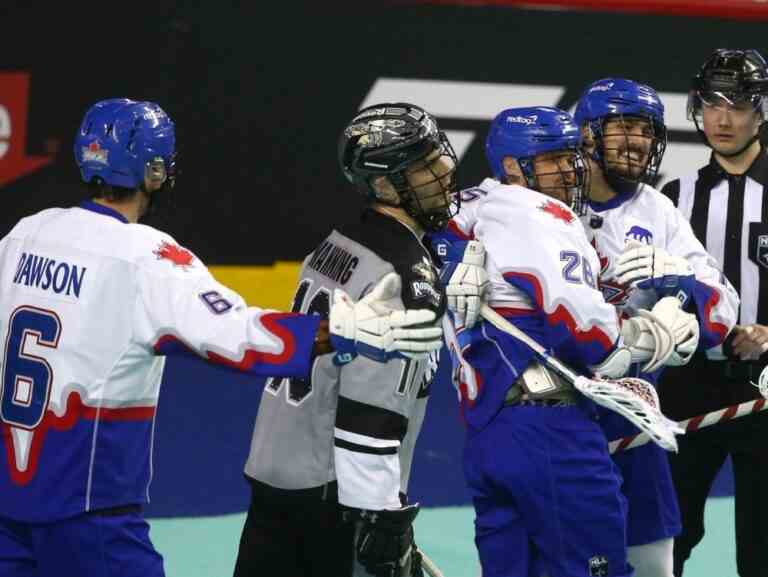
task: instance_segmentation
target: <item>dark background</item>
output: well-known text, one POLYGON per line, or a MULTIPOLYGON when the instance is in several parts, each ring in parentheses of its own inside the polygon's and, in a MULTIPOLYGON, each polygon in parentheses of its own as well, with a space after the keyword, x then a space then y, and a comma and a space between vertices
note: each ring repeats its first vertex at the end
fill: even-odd
MULTIPOLYGON (((322 7, 287 1, 247 7, 221 2, 154 2, 5 6, 0 37, 0 71, 23 71, 31 74, 28 153, 55 157, 48 167, 4 186, 0 230, 3 235, 20 217, 49 206, 66 206, 79 201, 81 194, 72 155, 72 138, 86 108, 99 99, 122 96, 158 101, 176 122, 182 169, 177 188, 177 208, 157 223, 210 264, 268 264, 278 260, 300 260, 335 222, 358 211, 360 201, 341 179, 336 162, 336 137, 379 77, 529 84, 566 85, 559 107, 570 108, 586 83, 613 74, 649 83, 660 91, 686 92, 691 75, 716 47, 754 47, 768 54, 764 22, 681 16, 524 10, 515 8, 416 4, 400 2, 323 3, 322 7)), ((242 376, 177 361, 170 363, 160 403, 152 514, 213 514, 245 509, 247 498, 241 473, 261 388, 242 376)), ((414 495, 429 505, 466 502, 460 468, 461 427, 444 369, 420 444, 413 484, 414 495)), ((478 131, 460 169, 461 185, 475 184, 486 174, 481 145, 485 120, 443 119, 442 128, 478 131)), ((691 142, 695 134, 673 131, 671 140, 691 142)))

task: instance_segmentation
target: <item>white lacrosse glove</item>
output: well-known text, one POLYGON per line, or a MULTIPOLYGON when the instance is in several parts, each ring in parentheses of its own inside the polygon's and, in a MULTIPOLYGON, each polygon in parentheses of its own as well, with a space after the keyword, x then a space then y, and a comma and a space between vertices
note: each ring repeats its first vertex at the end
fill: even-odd
POLYGON ((335 289, 329 317, 330 341, 337 352, 334 361, 338 364, 349 363, 358 353, 382 363, 394 357, 426 358, 430 352, 442 348, 442 329, 436 322, 436 314, 429 309, 396 310, 389 303, 401 294, 401 280, 398 274, 392 272, 383 277, 370 293, 356 303, 342 289, 335 289))
POLYGON ((700 330, 699 322, 695 315, 682 310, 682 306, 679 300, 673 297, 665 297, 658 301, 652 310, 655 316, 663 322, 670 328, 675 343, 673 352, 665 364, 669 366, 680 366, 688 363, 696 350, 699 342, 700 330))
POLYGON ((654 289, 660 298, 668 296, 675 296, 684 304, 688 301, 695 285, 695 279, 692 267, 688 261, 681 257, 671 255, 663 248, 651 246, 631 239, 626 244, 623 252, 616 263, 615 273, 616 279, 619 283, 633 286, 642 289, 654 289))
POLYGON ((653 372, 665 365, 674 351, 675 342, 671 330, 664 321, 656 317, 652 311, 640 310, 637 316, 626 320, 622 323, 621 332, 625 345, 630 349, 633 363, 646 362, 641 370, 646 373, 653 372))
POLYGON ((619 346, 611 352, 611 353, 604 361, 597 365, 593 365, 589 367, 593 374, 599 378, 609 378, 613 379, 623 377, 629 370, 632 363, 632 355, 630 349, 625 346, 619 346))
POLYGON ((462 326, 470 328, 477 322, 482 304, 483 295, 489 283, 488 276, 485 267, 485 249, 480 241, 473 240, 467 242, 462 254, 460 262, 446 262, 440 274, 442 279, 448 279, 445 288, 448 308, 453 314, 457 326, 462 326))

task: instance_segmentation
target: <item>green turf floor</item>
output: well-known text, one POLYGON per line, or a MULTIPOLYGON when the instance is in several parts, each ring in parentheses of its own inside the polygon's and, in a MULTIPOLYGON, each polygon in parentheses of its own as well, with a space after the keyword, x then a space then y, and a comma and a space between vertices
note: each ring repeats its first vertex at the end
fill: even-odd
MULTIPOLYGON (((244 513, 217 517, 173 519, 155 519, 151 521, 151 536, 157 548, 164 556, 167 577, 231 577, 244 513)), ((446 577, 478 577, 480 573, 473 542, 472 530, 472 509, 467 507, 423 509, 416 522, 417 541, 444 573, 446 577)), ((707 534, 686 566, 686 577, 736 577, 733 529, 733 500, 729 498, 709 499, 706 511, 707 534)))

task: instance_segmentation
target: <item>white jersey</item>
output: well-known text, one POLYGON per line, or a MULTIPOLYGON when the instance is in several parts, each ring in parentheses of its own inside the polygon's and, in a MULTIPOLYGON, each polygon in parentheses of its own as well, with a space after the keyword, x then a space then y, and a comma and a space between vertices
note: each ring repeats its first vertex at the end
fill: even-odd
MULTIPOLYGON (((491 306, 564 361, 581 370, 602 362, 614 349, 619 341, 619 320, 615 308, 605 302, 597 286, 598 258, 578 218, 564 203, 534 191, 516 185, 510 186, 488 179, 478 189, 469 189, 478 195, 468 200, 466 190, 462 197, 462 206, 450 232, 476 237, 486 248, 490 289, 486 298, 491 306)), ((456 348, 460 350, 467 362, 463 363, 462 372, 472 372, 472 383, 460 383, 467 418, 472 426, 481 427, 497 412, 510 385, 532 360, 532 352, 484 322, 472 329, 459 331, 456 344, 448 342, 455 364, 457 360, 456 348), (495 368, 484 375, 490 366, 495 368)))
POLYGON ((318 319, 248 308, 239 295, 219 284, 197 258, 168 235, 145 225, 129 224, 118 212, 88 201, 80 207, 48 209, 20 221, 0 243, 0 333, 4 341, 0 422, 5 449, 0 467, 0 516, 24 521, 45 522, 104 508, 146 502, 152 473, 151 455, 155 413, 164 365, 163 354, 194 354, 259 375, 306 376, 318 319))
POLYGON ((607 301, 615 305, 631 316, 639 309, 651 309, 658 298, 653 290, 634 289, 616 282, 614 269, 627 241, 633 240, 664 249, 670 254, 686 259, 692 266, 696 282, 692 297, 700 323, 700 348, 707 349, 719 346, 736 322, 739 303, 738 295, 723 274, 716 262, 694 235, 689 223, 669 199, 652 187, 644 185, 633 196, 617 197, 606 203, 591 203, 584 221, 600 259, 600 286, 607 301))

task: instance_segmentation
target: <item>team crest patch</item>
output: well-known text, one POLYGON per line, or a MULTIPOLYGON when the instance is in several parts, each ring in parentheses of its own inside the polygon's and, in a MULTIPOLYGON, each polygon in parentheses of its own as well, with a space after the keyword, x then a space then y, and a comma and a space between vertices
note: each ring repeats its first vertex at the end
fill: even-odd
POLYGON ((759 235, 757 239, 757 260, 760 265, 768 269, 768 235, 759 235))
POLYGON ((412 270, 417 276, 432 284, 436 283, 437 279, 437 273, 431 262, 425 257, 423 257, 422 261, 413 265, 412 270))
POLYGON ((438 307, 441 299, 441 294, 435 287, 438 277, 437 271, 427 258, 423 257, 422 261, 413 265, 411 270, 417 278, 411 282, 411 290, 414 298, 419 299, 428 299, 434 306, 438 307))
POLYGON ((634 225, 629 229, 625 235, 625 240, 635 240, 646 244, 651 245, 653 240, 653 234, 648 230, 640 226, 634 225))
POLYGON ((158 248, 153 252, 157 257, 159 259, 164 259, 170 261, 174 266, 178 266, 185 269, 193 264, 194 258, 191 252, 179 246, 166 241, 162 241, 158 248))
POLYGON ((547 201, 538 207, 540 210, 551 215, 556 219, 561 220, 567 224, 569 224, 575 220, 575 216, 571 210, 553 201, 547 201))
POLYGON ((589 573, 590 577, 609 577, 609 566, 607 557, 603 556, 595 556, 589 559, 589 573))
POLYGON ((100 147, 99 141, 93 141, 86 147, 82 147, 82 156, 84 162, 94 162, 106 165, 108 164, 108 157, 109 151, 100 147))

